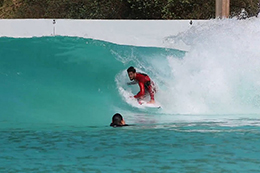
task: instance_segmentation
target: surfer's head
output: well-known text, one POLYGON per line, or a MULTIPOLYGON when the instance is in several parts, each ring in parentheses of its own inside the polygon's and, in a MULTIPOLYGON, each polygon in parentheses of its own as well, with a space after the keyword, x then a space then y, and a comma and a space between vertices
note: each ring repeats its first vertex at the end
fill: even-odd
POLYGON ((113 115, 115 116, 112 117, 112 124, 111 122, 110 126, 124 126, 125 124, 125 122, 121 114, 117 113, 113 115))
POLYGON ((134 80, 136 76, 136 69, 132 66, 127 69, 128 75, 130 80, 134 80))

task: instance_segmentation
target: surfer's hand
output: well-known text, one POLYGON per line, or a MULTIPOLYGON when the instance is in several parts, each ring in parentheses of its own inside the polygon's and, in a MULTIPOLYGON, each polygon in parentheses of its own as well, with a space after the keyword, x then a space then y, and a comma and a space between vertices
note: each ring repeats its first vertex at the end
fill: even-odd
POLYGON ((141 106, 143 104, 139 98, 138 102, 141 106))

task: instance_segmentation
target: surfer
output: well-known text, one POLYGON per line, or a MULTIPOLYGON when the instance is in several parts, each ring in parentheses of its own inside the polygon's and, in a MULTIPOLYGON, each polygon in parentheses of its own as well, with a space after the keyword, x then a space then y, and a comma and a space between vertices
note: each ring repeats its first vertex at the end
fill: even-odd
POLYGON ((115 116, 112 117, 112 123, 109 125, 113 127, 118 127, 127 126, 129 125, 125 124, 125 122, 121 114, 117 113, 113 115, 115 116))
POLYGON ((146 92, 148 92, 150 96, 150 101, 147 103, 152 104, 156 103, 155 102, 154 98, 154 94, 156 91, 153 81, 152 82, 150 78, 147 74, 141 73, 137 73, 135 68, 131 66, 127 70, 129 78, 129 79, 134 82, 131 82, 127 84, 129 85, 138 83, 140 88, 140 91, 133 97, 137 99, 140 104, 141 104, 140 100, 144 98, 146 92))

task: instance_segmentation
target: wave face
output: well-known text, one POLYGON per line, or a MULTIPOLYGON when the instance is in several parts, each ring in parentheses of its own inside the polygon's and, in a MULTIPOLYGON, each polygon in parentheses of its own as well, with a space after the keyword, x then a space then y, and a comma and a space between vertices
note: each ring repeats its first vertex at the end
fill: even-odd
POLYGON ((17 126, 66 125, 79 125, 86 126, 107 125, 111 120, 111 116, 120 109, 132 111, 132 106, 124 103, 121 96, 118 91, 118 87, 115 81, 117 75, 123 71, 126 75, 125 69, 131 65, 145 69, 153 68, 150 62, 157 61, 156 56, 159 59, 165 58, 170 55, 177 54, 183 55, 183 53, 178 51, 158 48, 149 48, 129 46, 122 46, 106 42, 89 39, 66 37, 44 37, 40 38, 0 38, 0 43, 1 47, 0 52, 1 57, 0 70, 0 77, 1 83, 0 87, 1 95, 0 102, 1 116, 0 121, 3 126, 17 126))
POLYGON ((166 39, 169 44, 173 42, 182 41, 191 46, 191 50, 187 52, 173 49, 131 46, 120 45, 89 39, 69 37, 15 38, 0 38, 0 95, 0 107, 1 113, 0 122, 2 127, 44 126, 49 125, 93 126, 106 125, 111 121, 111 116, 116 112, 124 113, 129 121, 135 122, 136 116, 138 116, 138 122, 142 121, 142 115, 155 116, 163 123, 169 122, 175 114, 204 114, 208 116, 218 114, 224 115, 229 114, 260 114, 260 48, 259 44, 260 32, 260 23, 258 18, 241 21, 233 20, 213 20, 200 26, 194 27, 184 33, 166 39), (130 90, 134 95, 138 90, 138 86, 127 86, 128 78, 125 70, 130 66, 134 66, 139 70, 145 72, 154 80, 158 87, 158 92, 155 98, 164 108, 158 111, 137 108, 125 102, 123 94, 120 89, 130 90))

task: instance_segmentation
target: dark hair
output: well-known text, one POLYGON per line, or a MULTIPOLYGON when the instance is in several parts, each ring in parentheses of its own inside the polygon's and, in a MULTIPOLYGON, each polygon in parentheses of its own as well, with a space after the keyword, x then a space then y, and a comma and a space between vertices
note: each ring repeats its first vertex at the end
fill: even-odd
POLYGON ((128 74, 130 72, 136 73, 136 69, 132 66, 130 66, 127 70, 128 74))
POLYGON ((112 124, 111 122, 110 126, 114 126, 121 125, 121 122, 123 119, 122 115, 118 113, 114 114, 114 116, 112 118, 112 124))

